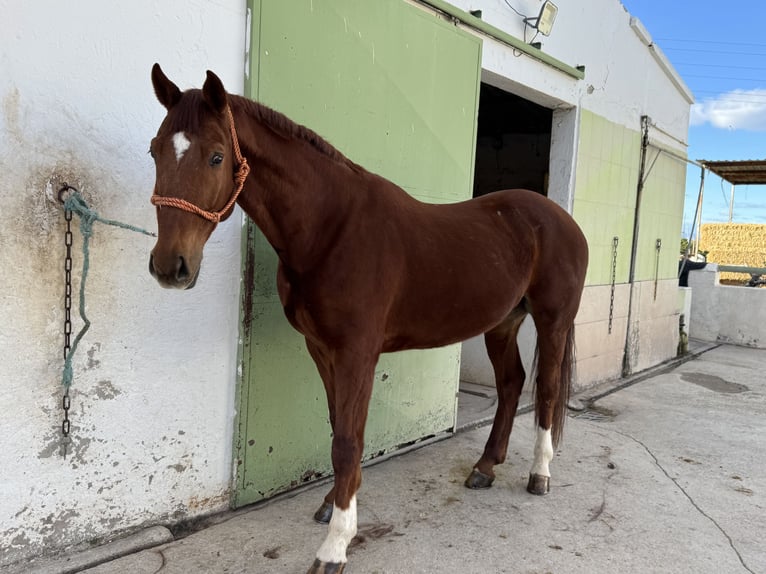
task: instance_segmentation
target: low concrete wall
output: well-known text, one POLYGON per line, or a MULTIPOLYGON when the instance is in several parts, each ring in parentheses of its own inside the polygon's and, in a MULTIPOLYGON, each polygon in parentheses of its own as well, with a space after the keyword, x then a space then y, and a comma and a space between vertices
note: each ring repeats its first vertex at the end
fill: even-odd
POLYGON ((689 330, 690 336, 702 340, 728 343, 760 348, 766 348, 766 289, 721 285, 719 281, 719 273, 717 264, 710 264, 704 269, 689 272, 689 285, 693 292, 689 330))

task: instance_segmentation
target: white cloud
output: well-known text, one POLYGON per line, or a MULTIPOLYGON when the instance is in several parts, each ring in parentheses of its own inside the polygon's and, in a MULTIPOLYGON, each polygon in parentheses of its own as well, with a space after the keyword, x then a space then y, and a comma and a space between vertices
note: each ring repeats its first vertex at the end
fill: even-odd
POLYGON ((700 125, 708 123, 717 128, 735 130, 766 131, 766 89, 741 90, 737 89, 693 105, 691 109, 690 120, 690 125, 700 125))

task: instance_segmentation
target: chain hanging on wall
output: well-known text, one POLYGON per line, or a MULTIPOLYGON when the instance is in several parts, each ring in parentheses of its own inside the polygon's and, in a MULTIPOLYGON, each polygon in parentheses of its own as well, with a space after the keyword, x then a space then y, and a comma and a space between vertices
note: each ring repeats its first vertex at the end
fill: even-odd
POLYGON ((661 247, 662 242, 660 238, 657 238, 655 245, 655 266, 654 289, 654 293, 653 295, 655 302, 657 298, 658 281, 659 273, 659 267, 661 247))
MULTIPOLYGON (((72 214, 72 210, 64 209, 66 225, 64 238, 65 248, 65 286, 64 309, 64 343, 63 356, 65 365, 69 357, 71 350, 71 339, 72 325, 71 321, 72 269, 72 255, 71 250, 73 242, 73 237, 71 228, 72 214)), ((70 426, 69 411, 71 403, 69 392, 70 385, 64 385, 64 393, 62 398, 63 418, 61 430, 62 432, 61 453, 65 458, 70 441, 70 426)))
POLYGON ((617 256, 619 237, 615 236, 614 235, 612 245, 612 254, 611 277, 610 305, 609 309, 608 328, 608 333, 611 335, 613 324, 614 301, 616 281, 616 272, 617 256))
POLYGON ((64 344, 64 362, 62 384, 64 389, 62 399, 63 418, 62 423, 61 454, 65 459, 71 443, 71 421, 69 415, 71 405, 70 390, 73 379, 72 359, 81 340, 90 327, 90 322, 85 313, 85 288, 89 265, 89 240, 92 235, 93 223, 98 222, 155 237, 156 234, 134 226, 113 220, 101 218, 98 213, 90 208, 77 189, 64 183, 58 194, 58 199, 63 203, 66 226, 64 238, 65 248, 64 344), (72 328, 71 311, 72 303, 72 254, 73 236, 70 223, 75 212, 80 219, 80 230, 82 237, 83 264, 79 288, 79 315, 84 323, 72 342, 71 340, 72 328))

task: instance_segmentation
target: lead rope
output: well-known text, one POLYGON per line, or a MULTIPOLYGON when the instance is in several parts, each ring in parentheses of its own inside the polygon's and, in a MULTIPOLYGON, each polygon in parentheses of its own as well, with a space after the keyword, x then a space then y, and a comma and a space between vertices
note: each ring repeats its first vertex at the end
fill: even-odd
POLYGON ((77 189, 64 183, 58 194, 59 200, 63 202, 66 223, 65 240, 66 253, 65 260, 65 293, 64 348, 64 364, 62 378, 64 390, 62 401, 63 415, 62 427, 61 454, 65 459, 71 440, 70 434, 71 426, 69 415, 71 405, 70 390, 73 379, 72 359, 80 342, 90 326, 90 322, 85 313, 85 288, 89 265, 89 241, 93 231, 93 223, 98 222, 155 237, 155 233, 121 222, 100 217, 96 211, 90 208, 77 189), (79 293, 79 314, 84 324, 71 343, 72 325, 71 321, 72 289, 72 257, 71 250, 73 242, 71 223, 73 212, 80 218, 80 230, 83 240, 82 246, 83 262, 79 293))

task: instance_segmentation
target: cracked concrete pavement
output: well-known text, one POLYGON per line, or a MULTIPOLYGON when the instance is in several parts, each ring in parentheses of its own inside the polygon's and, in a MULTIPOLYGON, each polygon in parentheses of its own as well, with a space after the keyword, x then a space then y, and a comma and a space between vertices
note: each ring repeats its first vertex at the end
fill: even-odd
MULTIPOLYGON (((348 573, 368 574, 457 572, 545 574, 588 573, 766 573, 766 468, 766 351, 722 345, 678 366, 598 399, 590 410, 569 419, 562 444, 552 463, 551 494, 537 498, 524 491, 534 442, 533 415, 517 416, 506 463, 498 467, 494 487, 484 491, 468 491, 462 484, 483 447, 489 428, 482 427, 367 468, 359 498, 359 533, 349 552, 348 573)), ((178 540, 126 556, 87 570, 88 574, 263 573, 305 573, 326 531, 310 519, 327 486, 297 492, 256 507, 217 518, 217 524, 178 540)))

